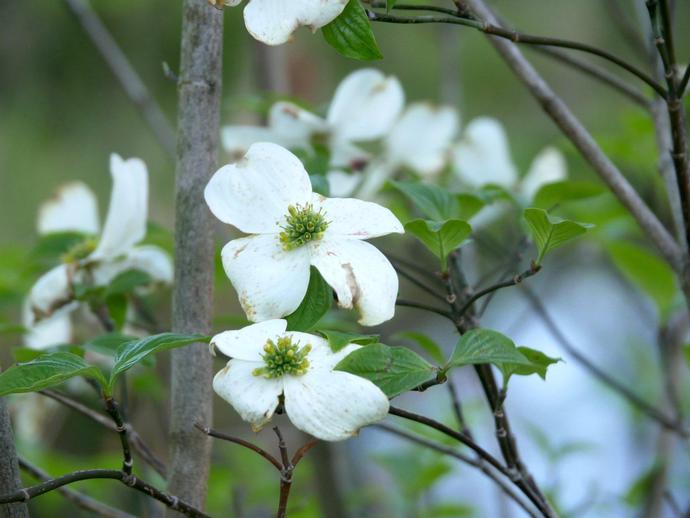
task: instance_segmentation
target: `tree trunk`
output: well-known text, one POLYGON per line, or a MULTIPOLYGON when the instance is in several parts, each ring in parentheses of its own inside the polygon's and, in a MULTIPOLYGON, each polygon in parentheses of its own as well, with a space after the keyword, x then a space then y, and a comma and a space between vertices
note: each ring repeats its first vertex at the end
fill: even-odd
MULTIPOLYGON (((217 164, 220 101, 222 82, 222 46, 223 12, 214 8, 205 0, 184 0, 180 67, 178 83, 178 132, 176 182, 175 265, 175 285, 173 299, 173 331, 187 333, 209 333, 212 310, 213 260, 212 219, 203 197, 203 190, 217 164)), ((171 446, 170 492, 200 509, 205 506, 210 458, 210 438, 194 429, 194 422, 209 424, 212 418, 212 357, 202 343, 172 352, 171 374, 170 440, 171 446)))
MULTIPOLYGON (((10 419, 9 412, 4 398, 0 398, 0 495, 8 494, 13 492, 22 487, 10 419)), ((0 518, 28 518, 29 515, 27 505, 23 503, 10 504, 0 505, 0 518)))

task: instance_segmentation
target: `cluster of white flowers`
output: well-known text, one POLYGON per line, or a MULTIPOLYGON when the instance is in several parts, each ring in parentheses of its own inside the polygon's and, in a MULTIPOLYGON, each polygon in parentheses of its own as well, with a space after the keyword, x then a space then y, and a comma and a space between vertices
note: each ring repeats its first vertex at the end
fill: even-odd
POLYGON ((72 338, 71 316, 81 305, 75 298, 75 285, 81 284, 91 287, 107 286, 117 275, 128 270, 138 270, 147 273, 153 281, 170 284, 173 277, 172 261, 165 251, 153 245, 138 245, 145 237, 147 220, 148 174, 145 164, 137 158, 124 160, 114 153, 109 160, 113 184, 109 209, 101 232, 96 197, 84 183, 76 182, 63 186, 54 197, 41 206, 38 219, 38 231, 40 235, 62 232, 82 233, 85 238, 63 256, 63 262, 42 275, 33 286, 24 305, 23 318, 27 331, 24 340, 29 347, 40 349, 56 344, 69 343, 72 338))
POLYGON ((404 170, 412 171, 424 180, 435 181, 444 170, 452 170, 454 178, 466 187, 473 188, 494 183, 530 200, 542 185, 564 179, 566 175, 565 160, 555 148, 548 148, 538 155, 528 173, 521 181, 510 156, 508 140, 500 121, 486 117, 475 118, 460 132, 460 115, 451 106, 436 106, 427 102, 414 102, 405 108, 404 93, 398 80, 373 69, 362 69, 347 76, 337 88, 325 119, 289 102, 278 102, 271 107, 267 126, 225 126, 222 131, 222 140, 225 150, 235 157, 243 155, 251 144, 258 141, 270 141, 296 151, 314 152, 316 146, 325 146, 329 153, 329 170, 327 176, 331 196, 354 196, 372 200, 389 178, 404 170), (358 144, 365 143, 377 148, 377 152, 365 151, 358 144))

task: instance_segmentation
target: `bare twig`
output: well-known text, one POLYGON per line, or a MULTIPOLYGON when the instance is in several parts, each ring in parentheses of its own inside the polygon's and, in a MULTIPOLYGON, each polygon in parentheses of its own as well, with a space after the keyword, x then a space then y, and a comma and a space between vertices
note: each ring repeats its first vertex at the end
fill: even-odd
MULTIPOLYGON (((61 494, 64 498, 72 502, 76 505, 97 515, 109 518, 136 518, 132 515, 119 509, 114 508, 87 495, 71 489, 66 486, 57 489, 57 492, 61 494)), ((52 477, 47 473, 27 460, 20 457, 19 462, 21 469, 25 471, 38 480, 45 482, 52 480, 52 477)))
POLYGON ((438 452, 455 458, 482 471, 487 476, 498 485, 503 492, 516 503, 532 518, 537 518, 539 515, 524 501, 492 470, 488 467, 486 463, 473 459, 453 449, 394 427, 384 424, 375 424, 373 427, 383 430, 406 439, 420 445, 434 450, 438 452))
POLYGON ((401 268, 393 262, 394 268, 398 274, 413 284, 438 300, 445 302, 445 297, 439 295, 436 291, 405 271, 405 270, 401 268))
MULTIPOLYGON (((21 480, 10 417, 5 398, 0 398, 0 460, 0 493, 9 493, 21 488, 21 480)), ((7 518, 29 518, 28 506, 22 501, 18 499, 17 503, 5 507, 2 511, 7 518)))
POLYGON ((195 427, 207 435, 216 438, 236 444, 240 445, 260 455, 274 466, 278 471, 282 471, 282 465, 275 457, 258 446, 250 442, 210 428, 199 423, 195 423, 195 427))
POLYGON ((369 20, 378 22, 404 24, 417 24, 442 23, 468 26, 489 35, 508 40, 516 44, 524 44, 565 48, 579 51, 597 56, 617 65, 637 77, 652 88, 661 96, 665 98, 667 93, 663 86, 656 82, 650 75, 608 51, 583 43, 557 38, 532 35, 507 29, 495 24, 476 19, 470 19, 458 16, 454 17, 447 17, 428 15, 423 15, 415 17, 400 17, 380 12, 368 11, 369 20))
POLYGON ((209 516, 185 501, 168 493, 159 490, 132 474, 129 475, 120 470, 98 469, 75 471, 33 486, 27 487, 5 495, 0 496, 0 504, 4 504, 16 502, 26 502, 34 498, 72 483, 85 480, 104 479, 118 480, 122 483, 163 503, 169 508, 190 517, 201 518, 210 518, 209 516))
POLYGON ((115 430, 118 434, 120 438, 123 455, 122 471, 127 475, 132 475, 133 459, 131 455, 131 451, 127 429, 118 404, 115 400, 110 397, 106 397, 104 402, 106 410, 113 420, 115 424, 115 430))
POLYGON ((119 82, 127 96, 144 118, 158 141, 169 156, 174 157, 175 153, 175 135, 174 130, 165 115, 140 78, 115 40, 96 13, 91 8, 87 0, 63 0, 98 50, 108 66, 119 82))
POLYGON ((422 310, 438 314, 452 320, 452 315, 448 312, 442 309, 431 306, 424 304, 402 299, 396 299, 396 305, 404 307, 408 307, 422 310))

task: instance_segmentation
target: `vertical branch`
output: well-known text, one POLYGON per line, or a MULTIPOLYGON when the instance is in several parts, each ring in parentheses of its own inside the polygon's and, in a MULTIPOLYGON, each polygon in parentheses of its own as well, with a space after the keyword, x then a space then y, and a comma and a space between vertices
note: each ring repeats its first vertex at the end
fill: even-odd
MULTIPOLYGON (((22 487, 17 457, 11 425, 9 411, 7 407, 5 398, 0 398, 0 494, 9 494, 14 492, 22 487)), ((27 505, 24 503, 15 503, 10 505, 0 506, 0 517, 5 518, 28 518, 29 516, 27 505)))
MULTIPOLYGON (((175 285, 173 297, 173 331, 209 333, 212 308, 213 261, 214 257, 211 216, 203 200, 203 190, 216 166, 218 147, 220 101, 222 81, 222 46, 223 12, 213 8, 204 0, 184 0, 180 65, 178 87, 178 130, 176 184, 175 265, 175 285)), ((206 499, 211 446, 209 437, 201 437, 194 430, 194 422, 212 422, 212 368, 211 357, 202 343, 172 351, 171 370, 171 412, 170 432, 171 448, 170 491, 202 509, 206 499)))

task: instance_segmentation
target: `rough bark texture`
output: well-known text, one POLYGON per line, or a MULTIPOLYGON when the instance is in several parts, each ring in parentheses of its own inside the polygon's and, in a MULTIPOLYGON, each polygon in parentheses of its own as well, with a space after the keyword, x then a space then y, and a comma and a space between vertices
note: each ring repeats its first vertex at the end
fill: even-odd
MULTIPOLYGON (((223 13, 209 5, 206 0, 184 0, 180 70, 178 84, 178 142, 177 146, 175 242, 176 246, 175 287, 173 299, 173 331, 209 333, 212 308, 213 258, 212 224, 211 215, 203 199, 203 190, 217 164, 220 98, 221 92, 223 13)), ((212 359, 205 345, 196 344, 172 352, 170 425, 171 457, 169 488, 171 493, 199 508, 205 508, 211 444, 209 438, 194 428, 194 422, 210 423, 212 419, 212 359)))
MULTIPOLYGON (((22 487, 11 425, 9 412, 4 398, 0 398, 0 495, 10 494, 22 487)), ((25 518, 29 516, 27 505, 23 503, 0 505, 0 518, 25 518)))

